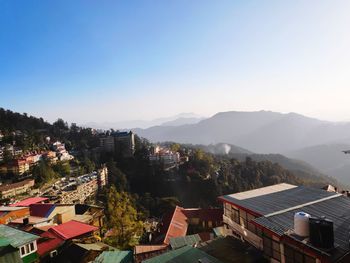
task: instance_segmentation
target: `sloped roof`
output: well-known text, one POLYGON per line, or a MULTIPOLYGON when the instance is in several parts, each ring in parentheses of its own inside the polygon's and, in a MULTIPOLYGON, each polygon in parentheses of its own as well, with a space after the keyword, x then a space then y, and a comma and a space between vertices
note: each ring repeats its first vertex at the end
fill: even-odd
POLYGON ((189 235, 182 237, 180 237, 170 238, 170 244, 172 249, 177 249, 184 246, 189 245, 191 246, 202 241, 201 237, 197 234, 193 234, 195 235, 189 235))
POLYGON ((40 235, 41 237, 42 238, 38 240, 37 245, 37 253, 41 256, 43 256, 52 251, 63 245, 64 241, 64 239, 63 239, 54 233, 48 231, 40 235))
POLYGON ((32 204, 28 207, 30 207, 30 214, 31 216, 44 217, 49 217, 49 216, 56 206, 53 204, 40 204, 34 203, 36 204, 32 204))
POLYGON ((303 186, 297 186, 286 184, 279 184, 270 186, 234 194, 219 197, 222 201, 231 203, 244 208, 259 216, 266 215, 292 207, 330 197, 339 194, 325 191, 321 189, 314 188, 303 186))
POLYGON ((39 238, 39 236, 34 235, 5 225, 0 225, 0 238, 3 238, 7 239, 10 244, 14 247, 19 247, 23 245, 31 242, 39 238))
POLYGON ((147 253, 157 251, 163 250, 168 248, 168 246, 167 244, 164 244, 160 245, 138 245, 134 247, 134 252, 136 255, 139 254, 147 253))
POLYGON ((165 245, 170 243, 170 238, 177 237, 181 237, 186 235, 188 226, 187 218, 185 214, 183 212, 181 207, 177 206, 176 207, 173 213, 170 221, 165 235, 164 241, 165 245))
POLYGON ((48 200, 48 198, 40 197, 30 197, 32 198, 28 198, 14 204, 10 205, 10 206, 14 207, 27 206, 31 206, 29 205, 34 204, 42 202, 48 200))
MULTIPOLYGON (((324 216, 333 221, 334 237, 335 250, 333 252, 331 256, 334 257, 342 256, 350 251, 349 244, 350 205, 350 198, 342 196, 337 196, 337 197, 328 199, 315 203, 305 205, 292 210, 283 211, 277 214, 265 217, 256 218, 254 221, 256 224, 268 229, 280 236, 285 235, 291 236, 290 234, 294 227, 294 213, 302 211, 309 214, 314 217, 320 217, 324 216)), ((312 247, 310 243, 305 244, 312 247)))
POLYGON ((199 262, 199 260, 202 260, 202 262, 213 263, 222 263, 219 260, 207 254, 203 251, 199 249, 191 247, 192 246, 184 246, 184 247, 174 250, 170 251, 158 256, 143 261, 143 263, 176 263, 195 262, 199 262))
POLYGON ((97 227, 86 224, 76 221, 72 220, 72 221, 67 222, 57 226, 52 227, 49 231, 53 231, 57 234, 62 238, 66 240, 81 236, 82 235, 98 230, 98 228, 97 227))
POLYGON ((131 263, 133 260, 132 252, 130 251, 104 251, 92 262, 97 263, 131 263))

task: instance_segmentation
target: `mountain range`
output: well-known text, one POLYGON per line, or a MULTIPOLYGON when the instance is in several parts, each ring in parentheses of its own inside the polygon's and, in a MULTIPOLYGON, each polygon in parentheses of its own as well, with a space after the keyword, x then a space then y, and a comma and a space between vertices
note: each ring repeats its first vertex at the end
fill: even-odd
POLYGON ((211 117, 200 121, 198 123, 173 126, 158 125, 145 129, 135 128, 133 131, 153 142, 172 141, 182 143, 187 143, 207 145, 221 143, 231 144, 246 149, 251 152, 261 154, 281 154, 307 162, 323 173, 332 176, 346 184, 350 184, 350 178, 347 178, 347 172, 350 167, 350 156, 343 155, 342 151, 350 149, 350 122, 333 122, 320 120, 308 117, 295 113, 289 113, 285 114, 276 112, 267 111, 247 112, 231 111, 218 113, 211 117))
POLYGON ((88 127, 98 129, 102 129, 106 130, 110 129, 121 130, 130 129, 136 127, 145 129, 154 126, 177 126, 187 124, 194 124, 206 118, 202 116, 194 113, 181 113, 176 115, 168 117, 154 119, 152 120, 131 120, 112 122, 89 122, 81 125, 84 127, 88 127))

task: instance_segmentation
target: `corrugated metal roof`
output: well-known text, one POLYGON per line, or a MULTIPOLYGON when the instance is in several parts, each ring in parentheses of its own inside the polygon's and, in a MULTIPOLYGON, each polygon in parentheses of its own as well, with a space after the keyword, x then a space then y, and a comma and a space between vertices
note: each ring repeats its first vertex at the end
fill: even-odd
POLYGON ((72 221, 67 222, 57 226, 50 228, 50 231, 53 231, 61 237, 66 240, 66 239, 70 239, 92 232, 98 230, 98 228, 97 227, 86 224, 76 221, 72 220, 72 221))
POLYGON ((198 262, 198 260, 203 260, 203 262, 214 263, 222 263, 219 260, 207 254, 203 251, 199 249, 191 247, 192 246, 186 246, 181 248, 167 252, 161 255, 143 261, 143 263, 177 263, 194 262, 198 262))
POLYGON ((30 206, 32 204, 38 203, 48 200, 48 198, 40 197, 30 197, 32 198, 28 198, 14 204, 10 205, 10 206, 14 207, 25 206, 30 206))
POLYGON ((133 259, 131 251, 106 251, 102 253, 92 262, 97 263, 131 263, 133 259))
POLYGON ((19 247, 23 245, 31 242, 39 238, 39 236, 34 235, 17 229, 4 225, 0 225, 0 238, 6 238, 10 243, 13 247, 19 247))
MULTIPOLYGON (((279 214, 267 217, 261 217, 253 220, 258 224, 272 231, 281 236, 284 234, 289 235, 294 227, 294 214, 301 211, 305 212, 315 217, 319 217, 324 216, 328 219, 332 220, 334 225, 334 233, 335 249, 332 254, 333 257, 337 257, 350 251, 349 245, 350 235, 349 229, 350 223, 350 201, 349 197, 340 196, 320 202, 304 206, 300 208, 292 210, 279 214)), ((312 247, 309 243, 308 245, 312 247)))
POLYGON ((237 199, 238 194, 222 196, 220 199, 237 205, 245 208, 258 214, 262 215, 266 215, 272 213, 295 206, 318 200, 324 198, 336 195, 338 194, 329 192, 323 190, 304 186, 292 187, 286 184, 272 186, 266 190, 266 187, 252 190, 253 194, 249 194, 250 191, 244 192, 237 199), (261 190, 261 194, 257 193, 261 190), (277 190, 274 193, 273 189, 277 190))
POLYGON ((201 237, 197 234, 193 234, 195 235, 189 235, 182 237, 180 237, 170 238, 170 244, 172 248, 172 249, 176 249, 184 246, 189 245, 191 246, 197 243, 202 241, 201 237))

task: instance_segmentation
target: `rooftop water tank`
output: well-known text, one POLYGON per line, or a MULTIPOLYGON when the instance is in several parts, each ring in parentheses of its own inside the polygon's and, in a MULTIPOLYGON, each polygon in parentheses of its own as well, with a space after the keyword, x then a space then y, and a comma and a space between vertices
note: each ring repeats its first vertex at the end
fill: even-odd
POLYGON ((317 247, 326 249, 330 249, 334 247, 334 236, 333 223, 332 221, 325 218, 310 218, 309 222, 310 232, 310 241, 312 245, 317 247))
POLYGON ((304 212, 296 212, 294 216, 294 230, 295 234, 301 237, 308 237, 309 235, 309 221, 310 215, 304 212))

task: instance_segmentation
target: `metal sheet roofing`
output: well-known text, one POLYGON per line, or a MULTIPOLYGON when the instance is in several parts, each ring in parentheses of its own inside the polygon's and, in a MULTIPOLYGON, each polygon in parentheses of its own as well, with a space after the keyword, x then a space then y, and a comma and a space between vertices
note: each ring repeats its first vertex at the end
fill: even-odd
POLYGON ((25 206, 30 206, 32 204, 38 203, 48 200, 48 198, 40 197, 30 197, 32 198, 28 198, 14 204, 10 205, 10 206, 14 207, 25 206))
POLYGON ((25 244, 32 242, 40 237, 17 229, 4 225, 0 225, 0 238, 4 238, 7 239, 10 244, 14 247, 19 247, 25 244))
POLYGON ((41 256, 43 256, 63 245, 64 241, 62 238, 55 234, 51 232, 48 231, 42 234, 41 233, 41 238, 37 243, 37 253, 41 256))
POLYGON ((266 215, 285 209, 321 199, 333 196, 338 194, 314 188, 303 186, 294 186, 286 184, 279 184, 273 186, 265 187, 232 195, 228 195, 220 197, 221 200, 243 207, 260 215, 266 215))
POLYGON ((131 263, 133 260, 132 252, 130 251, 106 251, 102 253, 92 262, 97 263, 131 263))
MULTIPOLYGON (((321 202, 303 206, 303 207, 266 217, 261 217, 254 220, 254 222, 272 231, 281 236, 284 234, 289 235, 294 227, 294 214, 301 211, 305 212, 315 217, 319 217, 324 216, 328 219, 332 220, 334 225, 334 233, 335 249, 331 256, 337 257, 349 252, 349 242, 350 234, 349 230, 350 220, 350 201, 349 197, 339 196, 334 198, 325 200, 321 202)), ((312 247, 309 243, 308 245, 312 247)))
POLYGON ((97 227, 86 224, 76 221, 72 220, 72 221, 67 222, 57 226, 50 228, 50 231, 53 231, 65 240, 70 239, 81 236, 82 235, 90 233, 99 229, 97 227))
POLYGON ((167 252, 161 255, 143 261, 143 263, 178 263, 193 262, 197 262, 202 259, 202 262, 213 263, 222 263, 219 260, 207 254, 203 251, 199 249, 191 247, 192 246, 186 246, 181 248, 167 252))
POLYGON ((193 234, 195 235, 188 235, 184 237, 180 237, 170 238, 170 244, 172 248, 172 249, 176 249, 184 246, 189 245, 191 246, 202 241, 201 237, 197 234, 193 234))

